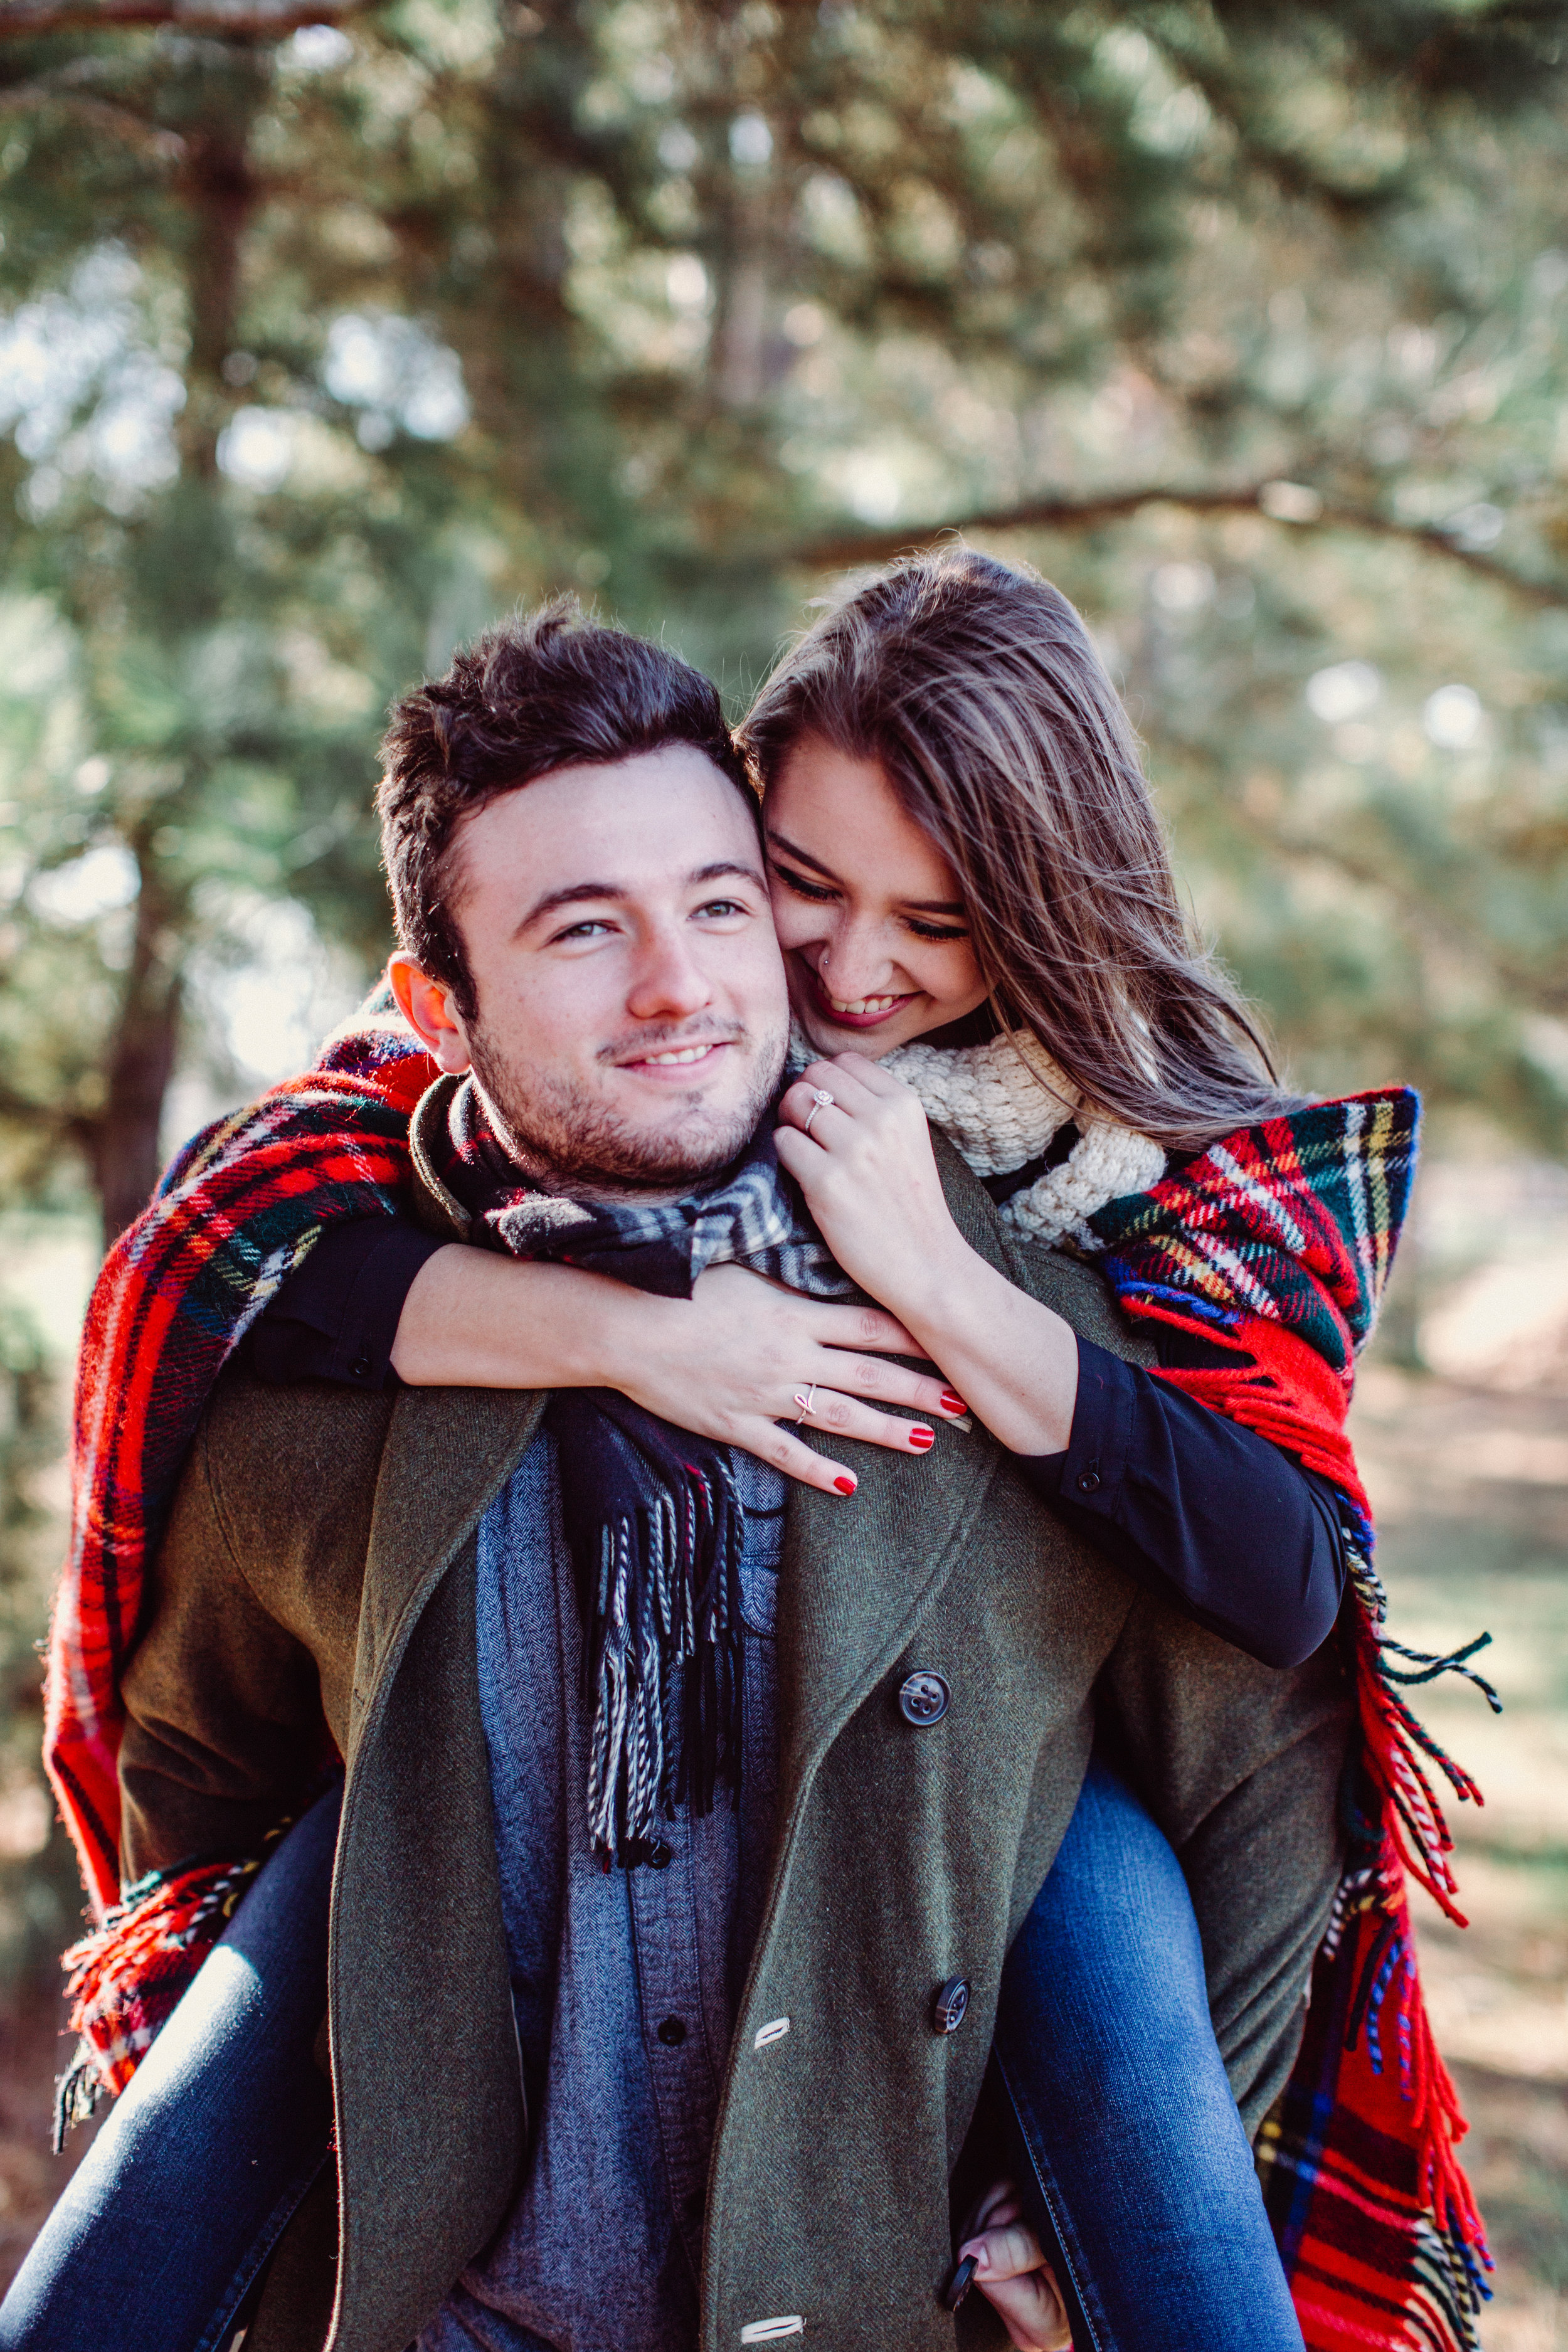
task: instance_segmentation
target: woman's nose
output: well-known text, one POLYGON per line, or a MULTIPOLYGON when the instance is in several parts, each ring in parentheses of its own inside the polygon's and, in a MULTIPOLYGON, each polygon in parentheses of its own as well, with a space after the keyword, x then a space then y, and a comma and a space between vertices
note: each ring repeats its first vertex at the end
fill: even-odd
POLYGON ((880 934, 880 926, 847 919, 834 928, 816 960, 819 982, 827 994, 840 1003, 852 1003, 888 990, 892 973, 892 961, 880 934))

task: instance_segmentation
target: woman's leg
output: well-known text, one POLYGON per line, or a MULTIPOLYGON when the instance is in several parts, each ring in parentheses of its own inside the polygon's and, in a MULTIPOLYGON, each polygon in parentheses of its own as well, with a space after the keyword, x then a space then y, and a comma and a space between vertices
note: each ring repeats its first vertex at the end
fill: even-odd
POLYGON ((1076 2352, 1302 2352, 1302 2341, 1207 2010, 1202 1947, 1184 1879, 1168 1842, 1126 1787, 1098 1759, 1092 1766, 1059 1855, 1006 1959, 995 2034, 994 2053, 1023 2143, 1026 2198, 1042 2205, 1079 2309, 1073 2316, 1076 2352))
POLYGON ((0 2306, 0 2352, 224 2352, 235 2310, 326 2157, 331 2120, 331 2094, 311 2054, 326 2003, 327 1925, 341 1789, 323 1797, 280 1843, 103 2125, 0 2306))

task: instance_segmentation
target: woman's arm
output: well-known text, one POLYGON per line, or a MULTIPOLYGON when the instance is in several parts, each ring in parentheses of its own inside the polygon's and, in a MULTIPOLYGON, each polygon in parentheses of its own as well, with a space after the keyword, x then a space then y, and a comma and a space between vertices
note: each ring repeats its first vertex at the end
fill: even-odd
POLYGON ((900 1316, 924 1349, 943 1364, 1037 1489, 1107 1556, 1265 1664, 1284 1668, 1310 1656, 1333 1626, 1346 1573, 1332 1494, 1273 1446, 1140 1369, 1078 1339, 1060 1317, 1016 1288, 965 1244, 948 1213, 919 1098, 863 1057, 850 1055, 814 1066, 784 1100, 779 1160, 798 1180, 835 1255, 859 1284, 900 1316), (818 1087, 835 1096, 803 1131, 818 1087))
POLYGON ((262 1379, 326 1378, 379 1389, 390 1370, 409 1385, 616 1389, 675 1424, 750 1451, 805 1484, 842 1495, 854 1492, 854 1472, 795 1436, 799 1397, 814 1393, 811 1428, 920 1455, 932 1444, 931 1420, 912 1422, 863 1402, 867 1399, 951 1422, 966 1407, 945 1383, 885 1359, 919 1352, 907 1330, 881 1310, 810 1301, 732 1265, 703 1274, 690 1300, 661 1298, 581 1269, 520 1261, 458 1244, 431 1245, 416 1229, 385 1222, 372 1232, 363 1224, 326 1230, 252 1333, 251 1364, 262 1379))

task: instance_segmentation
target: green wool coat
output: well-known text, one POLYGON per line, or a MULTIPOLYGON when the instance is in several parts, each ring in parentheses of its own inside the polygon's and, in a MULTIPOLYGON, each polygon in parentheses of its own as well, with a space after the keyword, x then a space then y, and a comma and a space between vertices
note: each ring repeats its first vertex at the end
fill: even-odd
MULTIPOLYGON (((1079 1794, 1098 1706, 1117 1722, 1129 1765, 1185 1866, 1204 1937, 1213 2017, 1245 2121, 1254 2130, 1294 2058, 1304 1990, 1340 1865, 1334 1798, 1352 1713, 1337 1643, 1292 1673, 1267 1670, 1146 1592, 1063 1527, 982 1428, 943 1431, 925 1459, 858 1447, 858 1493, 847 1503, 792 1486, 779 1592, 780 1825, 769 1898, 738 2021, 711 2164, 701 2303, 701 2352, 736 2352, 749 2323, 798 2314, 822 2352, 952 2352, 956 2326, 938 2300, 953 2255, 949 2183, 976 2109, 1005 1954, 1053 1859, 1079 1794), (940 1724, 911 1727, 895 1704, 900 1683, 915 1668, 940 1669, 953 1696, 940 1724), (955 1975, 973 1989, 959 2032, 932 2030, 932 1992, 955 1975), (791 2031, 758 2049, 758 2028, 785 2015, 791 2031)), ((348 1768, 331 1906, 328 2041, 337 2117, 337 2252, 328 2178, 284 2238, 247 2352, 402 2352, 500 2223, 517 2189, 527 2139, 479 1701, 474 1618, 477 1526, 538 1433, 544 1396, 478 1391, 270 1390, 234 1372, 221 1381, 180 1490, 125 1691, 130 1717, 121 1760, 126 1874, 247 1846, 300 1800, 333 1741, 348 1768)), ((1091 1271, 1007 1235, 984 1190, 938 1139, 949 1204, 971 1244, 1093 1341, 1133 1358, 1146 1354, 1091 1271)), ((958 2317, 959 2344, 1000 2341, 980 2297, 958 2317)))

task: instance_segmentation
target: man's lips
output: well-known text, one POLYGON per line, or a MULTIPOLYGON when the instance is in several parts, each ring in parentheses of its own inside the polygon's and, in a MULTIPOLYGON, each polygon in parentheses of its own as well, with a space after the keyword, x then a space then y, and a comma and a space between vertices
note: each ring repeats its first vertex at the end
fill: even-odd
POLYGON ((731 1039, 711 1039, 653 1049, 644 1055, 629 1056, 614 1066, 663 1081, 687 1083, 711 1071, 723 1052, 737 1041, 731 1039))
POLYGON ((824 1017, 837 1026, 858 1029, 872 1028, 886 1021, 912 1000, 912 992, 895 994, 880 994, 863 999, 845 1002, 831 997, 816 973, 810 971, 807 967, 811 991, 824 1017))

